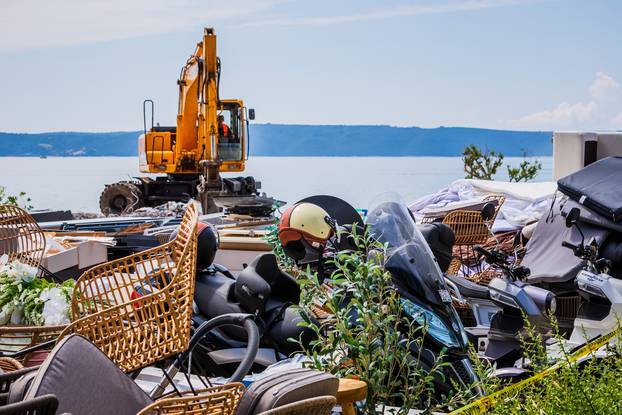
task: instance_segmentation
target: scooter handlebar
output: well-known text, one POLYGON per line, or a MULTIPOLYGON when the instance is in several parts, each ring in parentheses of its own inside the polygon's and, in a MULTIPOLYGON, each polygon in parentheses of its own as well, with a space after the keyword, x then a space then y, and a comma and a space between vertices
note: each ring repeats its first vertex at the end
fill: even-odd
POLYGON ((579 248, 579 246, 566 241, 562 241, 561 246, 570 249, 576 252, 579 248))
POLYGON ((190 355, 196 345, 200 342, 203 337, 216 328, 227 325, 243 326, 247 334, 247 342, 246 353, 233 375, 229 378, 228 383, 240 381, 250 370, 255 360, 259 348, 260 334, 253 315, 240 313, 231 313, 218 316, 200 325, 193 335, 190 340, 188 349, 184 352, 178 355, 174 362, 165 372, 165 374, 156 385, 149 395, 153 399, 159 398, 164 392, 166 388, 170 383, 170 379, 174 378, 190 355))
POLYGON ((491 264, 501 265, 505 265, 507 261, 507 257, 502 253, 498 251, 494 250, 488 250, 480 246, 476 246, 472 249, 477 253, 484 256, 487 262, 491 264))

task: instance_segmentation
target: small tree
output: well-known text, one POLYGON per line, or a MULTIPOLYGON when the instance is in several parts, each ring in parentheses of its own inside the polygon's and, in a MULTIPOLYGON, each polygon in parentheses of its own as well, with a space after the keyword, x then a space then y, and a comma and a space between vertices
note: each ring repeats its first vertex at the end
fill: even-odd
POLYGON ((21 207, 27 210, 34 208, 30 203, 31 199, 27 197, 25 192, 21 192, 17 195, 7 195, 4 187, 0 185, 0 205, 11 205, 21 207))
POLYGON ((464 149, 462 158, 467 179, 473 179, 491 180, 503 162, 504 156, 502 153, 497 153, 493 150, 487 150, 483 151, 474 144, 471 144, 464 149))
POLYGON ((520 164, 518 168, 511 167, 510 165, 507 165, 507 169, 509 177, 510 182, 515 182, 534 180, 542 168, 542 165, 538 160, 531 162, 527 160, 527 153, 523 149, 523 160, 520 164))
POLYGON ((329 263, 336 268, 329 278, 330 290, 321 284, 316 274, 307 270, 306 278, 301 278, 302 292, 300 309, 304 322, 299 324, 313 329, 317 337, 305 351, 315 369, 331 372, 341 377, 353 376, 368 383, 368 395, 363 410, 363 414, 372 415, 392 412, 396 415, 406 415, 411 407, 431 409, 437 405, 452 406, 471 394, 466 390, 457 390, 439 401, 434 393, 433 380, 436 376, 445 380, 444 354, 440 356, 429 371, 424 370, 419 363, 418 356, 423 347, 423 340, 427 328, 416 325, 406 317, 402 301, 392 282, 391 274, 384 267, 387 256, 385 247, 372 239, 367 233, 360 235, 354 233, 341 236, 353 238, 357 251, 337 253, 329 263), (313 310, 319 302, 330 316, 318 323, 313 317, 313 310), (389 410, 387 406, 397 407, 397 410, 389 410))

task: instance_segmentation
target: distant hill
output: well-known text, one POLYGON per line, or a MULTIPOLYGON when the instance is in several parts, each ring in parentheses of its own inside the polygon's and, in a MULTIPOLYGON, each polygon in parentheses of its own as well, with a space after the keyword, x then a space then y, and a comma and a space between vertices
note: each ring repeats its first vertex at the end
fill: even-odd
MULTIPOLYGON (((466 145, 474 144, 501 152, 508 156, 521 156, 525 150, 529 156, 547 156, 552 155, 551 132, 528 132, 456 127, 422 128, 418 127, 311 125, 253 124, 250 131, 250 143, 251 155, 260 156, 459 156, 466 145)), ((0 133, 0 156, 133 156, 137 154, 137 139, 141 131, 96 133, 62 132, 30 134, 0 133)))

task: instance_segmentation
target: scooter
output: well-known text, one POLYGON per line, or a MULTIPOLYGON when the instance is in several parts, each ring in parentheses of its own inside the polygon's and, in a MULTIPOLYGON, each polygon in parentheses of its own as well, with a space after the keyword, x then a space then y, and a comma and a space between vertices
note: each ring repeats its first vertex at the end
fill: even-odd
MULTIPOLYGON (((478 325, 466 329, 472 344, 476 344, 481 357, 497 366, 497 376, 515 378, 523 375, 524 369, 514 367, 522 356, 521 339, 528 338, 530 333, 526 330, 525 321, 545 340, 550 337, 551 327, 548 316, 556 311, 556 296, 549 291, 526 283, 526 279, 531 273, 527 267, 514 265, 515 261, 511 261, 508 255, 496 249, 488 250, 478 246, 473 249, 492 267, 501 271, 504 276, 493 278, 486 288, 457 276, 445 276, 452 284, 454 297, 460 302, 466 302, 471 306, 478 325)), ((495 206, 484 206, 481 217, 485 220, 495 206)))
POLYGON ((421 366, 425 369, 431 369, 439 355, 444 354, 444 361, 447 365, 446 379, 434 379, 435 390, 440 393, 448 393, 452 388, 452 381, 464 387, 472 387, 477 384, 478 380, 468 356, 468 341, 466 332, 452 304, 452 299, 445 280, 434 255, 428 243, 419 230, 408 208, 394 196, 390 196, 369 211, 366 224, 371 235, 382 244, 386 244, 388 257, 384 268, 391 273, 393 282, 401 297, 404 310, 408 317, 415 325, 428 327, 420 350, 411 350, 412 356, 418 356, 421 366))
MULTIPOLYGON (((612 263, 610 259, 600 256, 600 246, 593 237, 586 245, 584 237, 578 245, 565 241, 561 245, 571 250, 576 257, 585 261, 585 265, 576 278, 576 284, 581 300, 581 304, 574 322, 574 328, 565 347, 575 348, 599 336, 607 334, 619 327, 622 316, 622 280, 611 276, 612 263)), ((583 235, 579 222, 581 212, 579 208, 572 208, 566 216, 566 224, 568 228, 574 227, 583 235)))
MULTIPOLYGON (((206 268, 198 271, 195 282, 194 311, 192 318, 192 328, 198 328, 206 321, 222 315, 233 313, 247 313, 253 315, 260 332, 260 345, 251 372, 260 372, 272 364, 287 358, 294 353, 302 351, 301 345, 289 339, 296 339, 306 346, 314 338, 312 330, 297 325, 302 319, 295 307, 300 301, 300 288, 294 277, 280 270, 278 266, 276 256, 272 253, 264 253, 255 258, 251 263, 236 276, 218 264, 211 264, 206 268)), ((247 334, 237 326, 224 326, 213 330, 199 344, 195 353, 195 359, 201 366, 210 368, 210 372, 226 377, 230 376, 233 369, 237 366, 247 351, 247 334)))
MULTIPOLYGON (((440 393, 448 393, 455 383, 471 388, 478 381, 468 357, 467 336, 454 308, 438 264, 426 240, 418 229, 405 204, 389 200, 370 211, 366 227, 382 243, 388 243, 390 247, 399 248, 386 264, 401 295, 406 313, 416 324, 429 326, 422 350, 412 350, 413 356, 418 356, 422 368, 430 370, 436 366, 438 356, 445 354, 445 379, 435 379, 435 388, 440 393), (392 238, 402 235, 398 241, 392 238)), ((256 371, 299 350, 288 338, 299 338, 304 343, 311 340, 313 333, 297 325, 300 315, 291 305, 299 303, 300 290, 294 278, 279 270, 274 254, 262 254, 236 276, 214 263, 197 273, 195 301, 197 310, 192 320, 197 324, 218 314, 243 311, 254 315, 261 332, 261 345, 252 370, 256 371)), ((201 366, 207 365, 214 372, 222 371, 225 377, 229 366, 239 361, 237 355, 245 350, 244 335, 234 328, 223 327, 219 330, 213 330, 200 347, 195 349, 194 360, 202 359, 201 366)), ((325 196, 311 198, 344 224, 352 223, 356 226, 362 226, 360 217, 352 207, 339 199, 325 196)), ((297 259, 320 269, 325 255, 330 253, 309 250, 297 259)), ((346 236, 334 242, 332 249, 350 248, 346 236)))
POLYGON ((504 277, 493 278, 488 285, 489 297, 500 309, 492 318, 487 337, 488 343, 482 356, 496 363, 498 368, 512 368, 523 355, 521 345, 521 339, 533 339, 532 334, 525 326, 525 319, 531 328, 545 341, 551 336, 550 316, 556 311, 556 297, 552 292, 529 284, 524 281, 530 274, 529 269, 523 266, 509 265, 507 255, 495 250, 487 250, 477 246, 476 251, 485 257, 487 262, 493 266, 503 271, 504 277))

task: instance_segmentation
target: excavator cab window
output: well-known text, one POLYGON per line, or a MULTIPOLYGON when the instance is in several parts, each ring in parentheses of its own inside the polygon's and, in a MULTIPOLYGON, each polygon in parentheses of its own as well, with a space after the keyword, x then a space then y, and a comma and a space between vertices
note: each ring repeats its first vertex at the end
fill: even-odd
POLYGON ((222 106, 218 112, 218 158, 223 161, 238 161, 242 160, 243 154, 243 134, 242 111, 239 106, 222 106))

